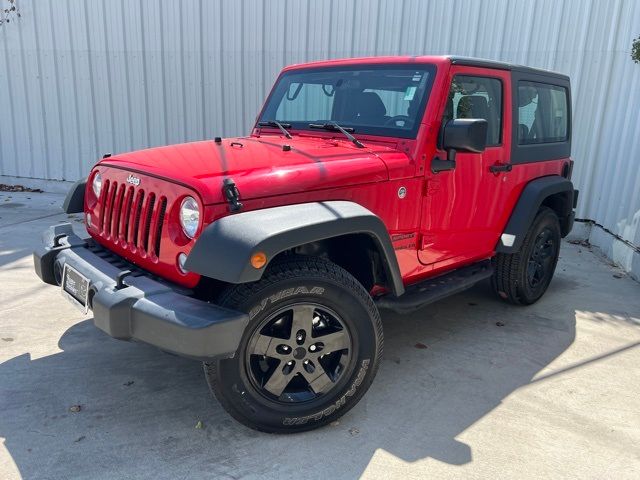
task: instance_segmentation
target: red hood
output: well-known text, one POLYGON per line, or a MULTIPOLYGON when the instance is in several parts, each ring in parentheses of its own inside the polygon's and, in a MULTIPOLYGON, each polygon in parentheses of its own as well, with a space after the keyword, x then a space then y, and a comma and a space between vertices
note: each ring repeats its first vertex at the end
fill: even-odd
POLYGON ((399 152, 392 148, 376 146, 375 151, 369 148, 358 148, 348 141, 299 136, 289 140, 276 136, 225 138, 220 145, 212 141, 203 141, 149 149, 117 155, 105 159, 101 163, 132 171, 136 171, 169 179, 191 187, 200 193, 205 204, 220 203, 224 201, 222 194, 222 180, 228 176, 234 180, 243 199, 255 198, 359 184, 386 181, 389 177, 387 167, 381 157, 387 153, 397 161, 399 152), (290 145, 291 151, 283 151, 283 145, 290 145))

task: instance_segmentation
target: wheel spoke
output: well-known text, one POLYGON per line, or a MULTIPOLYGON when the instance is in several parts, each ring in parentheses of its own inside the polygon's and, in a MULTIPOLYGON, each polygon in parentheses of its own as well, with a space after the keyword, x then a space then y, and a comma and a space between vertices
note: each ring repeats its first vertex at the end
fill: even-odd
POLYGON ((290 339, 294 339, 296 335, 300 330, 304 331, 307 337, 311 337, 311 332, 314 312, 315 308, 311 305, 297 305, 292 308, 293 314, 290 336, 290 339))
POLYGON ((348 336, 345 330, 341 330, 339 331, 312 339, 317 343, 321 343, 325 346, 321 350, 322 353, 325 354, 349 348, 350 344, 348 336))
POLYGON ((322 366, 317 361, 315 370, 312 374, 303 369, 302 367, 299 371, 307 381, 309 385, 315 394, 323 393, 331 389, 333 385, 333 381, 329 377, 322 366))
POLYGON ((547 231, 545 230, 543 230, 538 236, 536 239, 535 244, 536 247, 541 247, 539 246, 543 245, 546 240, 547 231))
POLYGON ((280 339, 260 334, 258 337, 253 349, 252 353, 257 355, 261 355, 274 358, 283 358, 283 355, 279 354, 276 350, 277 345, 284 342, 280 339))
POLYGON ((541 249, 540 254, 540 258, 542 259, 546 259, 552 257, 554 253, 554 249, 552 244, 545 244, 543 248, 541 249))
POLYGON ((529 263, 527 270, 527 276, 529 284, 533 286, 535 281, 535 278, 538 266, 537 267, 537 262, 531 260, 529 263))
POLYGON ((285 375, 282 370, 283 366, 283 362, 281 362, 276 368, 269 379, 264 385, 264 388, 275 396, 279 397, 287 386, 294 375, 290 374, 289 375, 285 375))
POLYGON ((535 274, 536 281, 537 283, 541 281, 544 277, 545 272, 543 267, 542 264, 538 264, 536 267, 535 274))

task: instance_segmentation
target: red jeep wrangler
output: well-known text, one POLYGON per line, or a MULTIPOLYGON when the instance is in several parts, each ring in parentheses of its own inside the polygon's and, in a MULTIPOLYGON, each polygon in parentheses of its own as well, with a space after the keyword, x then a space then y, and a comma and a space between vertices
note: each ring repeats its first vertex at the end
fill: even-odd
POLYGON ((572 184, 570 86, 568 77, 536 69, 476 59, 426 56, 349 59, 291 66, 283 69, 249 136, 177 145, 104 157, 69 193, 63 206, 66 213, 83 212, 88 238, 77 237, 69 224, 52 226, 46 233, 43 247, 34 254, 35 270, 44 282, 61 286, 62 293, 84 310, 93 312, 95 325, 116 339, 138 340, 177 354, 204 361, 204 372, 213 392, 230 415, 252 428, 272 432, 293 432, 314 428, 332 421, 354 406, 372 383, 381 358, 384 337, 378 308, 409 312, 490 278, 499 297, 516 304, 528 305, 542 297, 554 273, 562 238, 572 229, 577 193, 572 184))

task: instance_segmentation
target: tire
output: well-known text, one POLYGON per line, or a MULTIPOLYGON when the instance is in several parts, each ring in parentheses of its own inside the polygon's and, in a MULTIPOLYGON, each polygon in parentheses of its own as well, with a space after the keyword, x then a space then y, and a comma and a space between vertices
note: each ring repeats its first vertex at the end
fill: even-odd
POLYGON ((499 253, 496 257, 495 271, 492 280, 492 285, 499 296, 508 302, 519 305, 529 305, 540 299, 547 289, 555 271, 559 254, 561 237, 560 225, 558 218, 554 211, 547 207, 541 207, 526 235, 520 250, 513 254, 507 254, 499 253))
POLYGON ((357 280, 344 269, 322 258, 293 255, 289 255, 268 268, 261 280, 254 283, 235 285, 224 292, 218 301, 220 305, 246 312, 251 316, 235 357, 204 364, 204 371, 211 391, 230 415, 248 427, 265 432, 292 433, 314 429, 335 420, 354 406, 368 389, 376 374, 383 350, 383 333, 380 315, 369 294, 357 280))

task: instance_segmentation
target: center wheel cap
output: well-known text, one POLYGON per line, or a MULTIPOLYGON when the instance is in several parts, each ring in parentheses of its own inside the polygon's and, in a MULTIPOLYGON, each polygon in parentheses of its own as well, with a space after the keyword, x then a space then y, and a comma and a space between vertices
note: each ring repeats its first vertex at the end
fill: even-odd
POLYGON ((293 354, 293 355, 296 360, 300 360, 304 358, 306 355, 306 349, 302 347, 297 347, 299 348, 296 348, 293 354))

